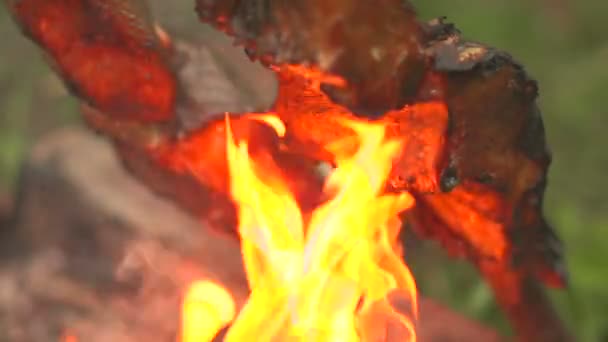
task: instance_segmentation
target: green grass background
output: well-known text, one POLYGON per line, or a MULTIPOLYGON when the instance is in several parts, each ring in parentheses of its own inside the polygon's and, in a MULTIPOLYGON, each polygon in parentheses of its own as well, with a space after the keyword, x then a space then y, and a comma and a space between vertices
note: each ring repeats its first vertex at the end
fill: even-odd
MULTIPOLYGON (((422 17, 429 18, 444 15, 457 24, 466 37, 508 50, 525 65, 529 73, 539 81, 541 92, 540 102, 554 161, 550 172, 546 206, 547 215, 565 242, 571 279, 570 290, 552 294, 561 313, 581 341, 608 341, 608 105, 608 18, 608 0, 442 0, 428 1, 416 0, 416 4, 422 17)), ((52 73, 37 50, 19 34, 4 8, 0 7, 0 189, 12 189, 21 162, 27 149, 40 135, 49 130, 78 120, 76 101, 66 93, 60 82, 52 73)), ((441 299, 461 312, 503 329, 505 325, 493 302, 490 292, 465 265, 458 264, 448 267, 442 262, 434 265, 415 268, 423 292, 441 299)), ((156 1, 156 7, 164 8, 160 21, 169 22, 169 27, 197 29, 191 1, 176 0, 174 9, 168 2, 156 1)))

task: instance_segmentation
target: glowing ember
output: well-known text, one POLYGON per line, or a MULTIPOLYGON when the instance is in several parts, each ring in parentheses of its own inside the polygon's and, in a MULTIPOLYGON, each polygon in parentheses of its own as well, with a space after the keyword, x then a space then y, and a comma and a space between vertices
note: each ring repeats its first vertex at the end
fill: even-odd
POLYGON ((60 339, 60 342, 78 342, 78 340, 75 335, 68 331, 65 331, 60 339))
MULTIPOLYGON (((411 274, 401 259, 397 242, 397 236, 401 225, 397 214, 412 206, 414 200, 407 192, 397 195, 381 194, 394 159, 401 147, 400 141, 385 141, 383 123, 347 123, 360 137, 360 148, 354 156, 345 160, 337 160, 337 167, 327 181, 325 191, 330 199, 306 218, 281 175, 257 163, 249 155, 247 141, 235 141, 227 121, 227 154, 229 167, 231 194, 238 206, 239 224, 243 256, 251 292, 249 299, 226 335, 226 341, 244 341, 254 337, 260 341, 295 340, 336 341, 368 341, 387 340, 390 329, 402 331, 398 340, 416 341, 414 323, 416 316, 416 288, 411 274), (393 299, 401 297, 412 306, 408 311, 398 313, 393 299)), ((205 307, 202 314, 195 310, 184 310, 187 329, 209 310, 205 307)), ((219 323, 211 328, 197 341, 209 341, 219 327, 219 323)), ((283 131, 274 118, 271 125, 278 128, 279 134, 283 131)), ((184 334, 183 342, 195 341, 184 334)), ((200 320, 202 326, 209 322, 200 320)))

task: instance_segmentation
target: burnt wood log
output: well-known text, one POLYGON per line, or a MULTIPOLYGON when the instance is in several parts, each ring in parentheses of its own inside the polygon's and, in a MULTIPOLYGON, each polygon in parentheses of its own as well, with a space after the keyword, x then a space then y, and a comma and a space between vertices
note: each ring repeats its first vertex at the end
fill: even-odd
MULTIPOLYGON (((109 143, 79 127, 56 132, 47 137, 32 150, 21 176, 14 225, 4 232, 1 249, 4 256, 0 268, 0 340, 16 342, 41 341, 56 342, 61 334, 67 330, 84 341, 97 342, 175 341, 179 317, 180 297, 186 285, 192 280, 202 278, 215 279, 230 289, 239 305, 245 300, 248 290, 243 272, 237 242, 214 233, 220 229, 204 228, 206 223, 188 214, 169 201, 159 197, 125 171, 109 143)), ((500 341, 496 333, 425 298, 421 302, 418 332, 421 341, 500 341)))

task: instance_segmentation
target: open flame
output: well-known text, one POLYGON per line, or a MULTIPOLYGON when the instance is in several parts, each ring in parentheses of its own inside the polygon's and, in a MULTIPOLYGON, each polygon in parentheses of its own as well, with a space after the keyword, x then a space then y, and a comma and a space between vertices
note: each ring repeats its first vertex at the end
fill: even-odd
MULTIPOLYGON (((324 191, 329 199, 310 214, 304 214, 279 171, 253 159, 249 154, 247 141, 236 141, 226 118, 227 148, 231 195, 238 207, 239 229, 243 257, 251 292, 250 297, 226 334, 225 341, 244 341, 253 338, 260 341, 356 341, 416 340, 415 323, 417 315, 416 286, 411 274, 401 258, 397 238, 401 225, 398 214, 413 205, 413 199, 408 193, 382 194, 394 159, 403 144, 397 140, 385 141, 384 123, 365 123, 352 120, 347 123, 357 134, 360 140, 358 151, 352 157, 337 160, 335 169, 327 179, 324 191)), ((199 309, 204 313, 198 313, 188 302, 193 299, 188 295, 185 300, 183 315, 182 342, 194 342, 193 336, 207 336, 197 341, 209 341, 221 327, 202 324, 198 318, 213 312, 226 312, 223 308, 209 309, 209 301, 199 309)), ((276 117, 265 117, 280 136, 284 131, 276 117)), ((214 323, 227 323, 225 316, 211 319, 214 323)), ((234 305, 229 302, 215 301, 219 305, 234 305)))
MULTIPOLYGON (((325 181, 322 193, 324 202, 313 206, 295 192, 310 185, 307 178, 300 179, 283 161, 275 160, 274 150, 290 139, 287 131, 294 106, 279 101, 276 112, 247 114, 231 122, 227 116, 223 126, 216 122, 211 127, 156 151, 162 160, 179 170, 186 169, 218 189, 226 188, 237 208, 242 255, 251 293, 243 308, 237 315, 236 304, 227 287, 207 280, 196 281, 190 285, 183 299, 179 342, 208 342, 224 336, 225 341, 315 341, 416 341, 417 297, 415 281, 403 260, 398 236, 401 226, 399 214, 413 206, 414 198, 408 192, 386 193, 386 184, 395 160, 402 155, 407 137, 389 132, 394 123, 384 119, 372 123, 343 113, 331 121, 342 130, 351 130, 354 134, 315 140, 329 155, 335 167, 325 181), (265 131, 248 130, 254 120, 264 127, 265 131), (267 140, 265 133, 272 132, 285 139, 267 140), (225 136, 216 135, 225 129, 225 136), (229 324, 227 331, 220 333, 229 324)), ((308 110, 305 100, 331 111, 341 109, 319 93, 318 75, 298 75, 308 71, 296 69, 296 74, 282 74, 286 78, 282 84, 283 100, 292 99, 300 110, 308 110)), ((75 334, 65 333, 62 342, 76 342, 75 334)), ((313 197, 319 195, 315 189, 313 197)))
POLYGON ((220 330, 234 319, 236 308, 234 300, 228 291, 219 284, 209 281, 196 281, 190 285, 183 302, 182 313, 181 342, 200 342, 211 341, 217 335, 220 330))

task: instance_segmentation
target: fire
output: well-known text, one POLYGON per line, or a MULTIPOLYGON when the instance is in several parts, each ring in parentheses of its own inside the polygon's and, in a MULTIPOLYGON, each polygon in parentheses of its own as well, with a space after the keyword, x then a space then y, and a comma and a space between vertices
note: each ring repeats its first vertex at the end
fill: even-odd
MULTIPOLYGON (((336 161, 337 166, 328 178, 325 187, 325 193, 330 199, 309 214, 303 213, 280 172, 253 159, 248 153, 248 141, 235 141, 227 118, 227 155, 230 179, 230 193, 238 207, 239 229, 242 245, 242 254, 251 291, 250 297, 227 333, 225 341, 244 341, 253 338, 260 341, 369 341, 386 340, 396 333, 399 340, 415 341, 416 299, 416 286, 408 269, 401 259, 397 239, 401 223, 396 215, 414 205, 410 194, 382 194, 394 158, 399 153, 402 143, 397 140, 385 141, 385 129, 382 123, 347 122, 349 126, 356 131, 360 141, 358 152, 354 156, 336 161), (410 304, 410 308, 398 311, 396 301, 399 297, 410 304)), ((184 309, 183 321, 196 322, 200 313, 184 309)), ((260 119, 268 120, 280 135, 284 130, 271 115, 260 119)), ((204 338, 198 341, 209 341, 218 328, 216 324, 204 338)), ((191 329, 190 324, 184 324, 184 329, 191 329)), ((194 341, 184 337, 181 342, 194 341)), ((208 306, 201 311, 210 312, 208 306)), ((214 318, 214 322, 226 322, 214 318)))
MULTIPOLYGON (((323 145, 335 166, 325 181, 322 203, 311 210, 298 201, 291 182, 295 176, 280 166, 271 153, 259 153, 260 146, 249 134, 233 134, 230 119, 225 119, 225 149, 213 149, 212 169, 226 175, 229 194, 237 208, 242 256, 251 294, 239 313, 229 291, 221 285, 205 280, 192 283, 183 298, 179 342, 206 342, 217 340, 220 331, 230 324, 223 339, 228 342, 255 341, 416 341, 417 297, 415 281, 402 259, 398 236, 401 224, 398 214, 414 206, 414 199, 407 191, 397 194, 385 193, 386 184, 395 160, 399 158, 406 143, 404 136, 387 134, 390 121, 367 122, 350 116, 339 116, 334 123, 355 133, 328 141, 323 145)), ((196 171, 198 157, 210 155, 210 148, 199 151, 202 141, 207 147, 212 145, 204 131, 186 142, 184 150, 168 148, 169 156, 196 171), (183 153, 199 152, 185 158, 183 153)), ((283 115, 287 107, 276 113, 249 114, 239 119, 260 122, 275 131, 278 137, 288 136, 283 115)), ((66 335, 64 342, 76 341, 75 335, 66 335)), ((194 173, 204 178, 206 173, 194 173)))
POLYGON ((211 341, 223 327, 232 321, 236 313, 236 309, 234 300, 230 294, 221 286, 215 283, 208 281, 197 281, 190 285, 183 302, 182 309, 182 317, 181 342, 198 342, 211 341))

